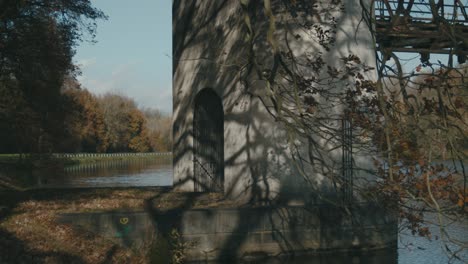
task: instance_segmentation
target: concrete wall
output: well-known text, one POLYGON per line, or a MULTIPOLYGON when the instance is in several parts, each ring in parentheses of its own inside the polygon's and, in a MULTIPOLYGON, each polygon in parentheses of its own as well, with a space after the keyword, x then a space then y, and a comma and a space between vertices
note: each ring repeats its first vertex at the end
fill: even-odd
POLYGON ((58 222, 62 224, 70 224, 83 231, 109 238, 114 239, 124 245, 130 247, 132 246, 137 248, 149 243, 155 239, 156 235, 153 220, 149 214, 145 212, 125 211, 117 211, 113 212, 100 212, 78 213, 68 213, 59 215, 58 222))
POLYGON ((168 245, 184 245, 176 250, 183 251, 187 261, 259 258, 285 255, 314 255, 333 252, 370 251, 387 248, 396 252, 397 236, 397 218, 377 205, 367 203, 354 205, 346 211, 339 207, 327 205, 321 205, 224 209, 220 208, 198 209, 177 209, 166 211, 137 212, 127 211, 76 213, 61 214, 58 218, 59 223, 71 224, 83 231, 113 239, 128 247, 140 248, 152 246, 155 255, 170 255, 168 245), (174 232, 175 230, 179 236, 175 241, 174 232))
POLYGON ((370 204, 363 204, 352 207, 350 214, 337 207, 331 206, 262 207, 258 208, 224 209, 174 210, 158 215, 158 224, 159 232, 169 232, 174 229, 178 230, 181 236, 181 242, 186 244, 185 253, 188 260, 213 260, 276 256, 287 254, 311 254, 327 252, 348 251, 356 250, 362 251, 396 247, 397 241, 397 219, 378 207, 370 204))
MULTIPOLYGON (((206 1, 202 0, 187 1, 173 0, 173 89, 174 189, 181 191, 194 191, 193 158, 193 109, 195 95, 204 88, 211 88, 222 98, 224 111, 224 179, 224 193, 230 198, 243 201, 272 199, 280 197, 309 196, 311 183, 324 191, 332 189, 332 185, 327 179, 332 175, 340 175, 341 149, 335 147, 338 142, 329 142, 317 137, 318 142, 324 145, 321 155, 324 164, 306 168, 307 175, 300 175, 289 155, 291 146, 287 140, 287 134, 279 124, 275 122, 260 99, 265 95, 265 83, 256 81, 256 73, 241 76, 247 61, 249 45, 246 41, 246 31, 240 1, 232 0, 206 1), (241 79, 245 77, 248 81, 250 87, 241 79)), ((333 66, 343 57, 353 54, 360 56, 363 61, 371 66, 375 65, 375 58, 371 37, 364 25, 358 26, 361 19, 361 12, 358 0, 345 0, 345 13, 318 14, 310 18, 312 22, 320 24, 321 18, 329 20, 332 15, 338 20, 335 46, 328 53, 311 34, 305 34, 299 29, 291 29, 301 35, 300 40, 284 41, 283 30, 279 27, 277 31, 279 44, 283 50, 288 44, 297 57, 323 52, 325 61, 333 66)), ((355 160, 359 166, 370 168, 368 154, 355 155, 355 160)), ((268 68, 272 65, 271 54, 258 52, 260 61, 268 68)), ((339 106, 330 108, 330 118, 342 117, 342 110, 339 106)), ((293 26, 294 20, 278 12, 277 19, 283 19, 284 25, 293 26)), ((268 51, 268 45, 260 40, 255 45, 256 49, 268 51)), ((268 24, 256 23, 259 30, 268 24)))

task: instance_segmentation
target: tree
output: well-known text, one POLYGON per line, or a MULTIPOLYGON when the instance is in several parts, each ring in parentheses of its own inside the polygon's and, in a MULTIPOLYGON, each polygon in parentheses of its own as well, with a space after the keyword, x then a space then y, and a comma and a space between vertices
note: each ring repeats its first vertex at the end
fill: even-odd
POLYGON ((170 151, 172 150, 172 141, 171 136, 172 134, 171 129, 172 125, 172 121, 171 117, 166 115, 155 109, 143 109, 142 111, 147 121, 147 125, 148 129, 150 144, 153 151, 161 152, 170 151))
MULTIPOLYGON (((417 73, 404 74, 398 57, 388 49, 383 50, 376 69, 364 63, 362 59, 352 54, 342 54, 341 63, 327 61, 327 54, 336 44, 336 26, 342 13, 341 1, 334 1, 316 10, 318 19, 312 19, 307 1, 264 1, 240 1, 244 11, 247 41, 250 46, 247 58, 239 65, 233 62, 239 70, 239 80, 247 95, 258 98, 270 114, 285 130, 292 150, 291 155, 303 178, 310 183, 312 190, 316 187, 308 172, 302 168, 319 164, 320 171, 329 172, 338 171, 327 159, 334 149, 344 147, 340 137, 342 133, 338 120, 347 119, 353 123, 353 153, 363 152, 375 157, 375 177, 372 182, 353 186, 357 197, 379 201, 390 209, 398 211, 406 226, 415 234, 430 237, 430 233, 423 213, 436 213, 444 242, 456 245, 458 249, 449 253, 456 257, 458 250, 466 249, 466 242, 452 239, 444 230, 446 220, 462 221, 468 195, 466 188, 467 177, 463 162, 466 158, 466 141, 468 129, 466 119, 466 80, 461 69, 453 66, 453 57, 456 53, 450 54, 448 64, 423 62, 429 70, 416 77, 417 73), (443 164, 434 164, 435 150, 445 148, 459 169, 455 169, 443 164), (297 52, 290 47, 307 47, 312 44, 301 38, 301 32, 313 35, 321 47, 309 52, 297 52), (378 80, 372 80, 365 76, 377 69, 378 80), (346 109, 346 115, 337 115, 333 109, 346 109), (390 57, 396 63, 395 68, 385 65, 390 57)), ((459 48, 459 43, 467 43, 466 39, 459 39, 464 34, 452 35, 458 30, 448 17, 437 16, 436 20, 446 27, 446 32, 455 43, 451 50, 459 48)), ((367 1, 362 1, 363 20, 368 26, 367 30, 374 32, 375 20, 367 1)), ((331 182, 340 188, 346 187, 346 181, 332 173, 324 173, 331 182)), ((439 13, 439 6, 429 0, 432 13, 439 13)))
POLYGON ((67 80, 68 84, 63 93, 63 106, 65 113, 65 121, 66 135, 63 141, 65 146, 63 146, 62 151, 69 152, 106 152, 108 145, 108 140, 106 136, 106 126, 104 122, 104 114, 95 96, 85 89, 81 89, 79 84, 73 80, 67 80))
MULTIPOLYGON (((466 66, 454 64, 454 56, 462 63, 466 60, 466 51, 468 35, 464 33, 468 19, 463 4, 459 1, 455 1, 449 14, 443 11, 445 6, 442 0, 437 4, 433 1, 418 3, 418 10, 422 9, 432 15, 430 23, 436 26, 429 35, 437 36, 436 40, 428 36, 424 31, 416 38, 405 39, 405 30, 429 24, 421 22, 421 18, 411 12, 412 0, 411 5, 400 0, 396 12, 388 21, 380 21, 388 24, 387 28, 379 32, 376 20, 372 16, 369 9, 364 9, 364 18, 379 43, 378 80, 374 85, 377 91, 376 96, 380 110, 381 122, 372 124, 374 131, 379 130, 380 148, 384 158, 376 164, 380 167, 387 167, 379 171, 383 181, 375 191, 382 196, 397 202, 402 217, 415 234, 432 237, 425 215, 434 215, 440 231, 442 241, 453 247, 444 247, 451 257, 457 258, 460 251, 466 250, 466 242, 455 239, 446 230, 447 223, 452 222, 462 223, 468 199, 466 170, 464 162, 467 158, 466 140, 468 131, 466 104, 466 66), (394 51, 401 49, 402 44, 407 51, 421 54, 421 64, 413 71, 404 71, 401 56, 394 51), (447 53, 447 62, 430 61, 430 52, 439 53, 447 53), (393 37, 402 20, 417 21, 409 27, 400 27, 401 34, 398 41, 393 37), (457 14, 464 15, 461 21, 457 14), (386 36, 380 32, 391 33, 386 36)), ((387 10, 391 9, 391 5, 386 5, 387 10)))
MULTIPOLYGON (((39 152, 51 151, 56 142, 53 138, 60 138, 63 116, 60 110, 60 92, 65 76, 72 76, 77 73, 77 68, 73 65, 72 60, 76 45, 83 40, 83 35, 88 34, 93 38, 95 34, 96 25, 94 20, 107 18, 102 12, 92 7, 89 0, 65 1, 56 0, 48 1, 38 1, 28 0, 22 1, 6 0, 0 2, 0 87, 6 93, 21 97, 24 104, 37 115, 36 122, 25 123, 17 119, 31 130, 38 133, 29 133, 28 139, 18 136, 17 141, 34 142, 30 151, 39 152)), ((1 119, 1 123, 6 124, 7 120, 1 119)))
POLYGON ((117 94, 108 93, 98 98, 99 105, 103 111, 104 121, 106 128, 106 138, 108 139, 109 143, 108 151, 114 152, 125 151, 144 152, 149 151, 150 148, 145 117, 137 107, 133 99, 117 94))
POLYGON ((106 136, 109 141, 109 151, 113 152, 126 151, 130 137, 128 130, 128 113, 135 107, 135 103, 132 99, 119 95, 107 93, 98 99, 101 106, 103 110, 104 117, 104 121, 106 125, 106 136))
POLYGON ((33 139, 38 137, 39 118, 38 114, 27 104, 20 89, 11 89, 6 87, 14 87, 18 84, 13 80, 9 80, 0 84, 0 135, 1 139, 0 146, 0 152, 7 153, 12 153, 16 152, 21 153, 29 153, 35 150, 34 149, 35 143, 33 139))
POLYGON ((129 128, 130 138, 128 146, 129 149, 135 152, 148 152, 150 149, 150 145, 148 135, 148 131, 146 125, 146 121, 141 111, 135 108, 130 111, 129 116, 129 128))

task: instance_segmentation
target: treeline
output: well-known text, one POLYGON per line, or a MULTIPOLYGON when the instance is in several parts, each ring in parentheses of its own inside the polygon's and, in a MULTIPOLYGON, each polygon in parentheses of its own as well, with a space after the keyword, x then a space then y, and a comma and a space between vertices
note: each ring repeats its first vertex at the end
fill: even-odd
MULTIPOLYGON (((44 126, 40 121, 40 114, 36 112, 25 104, 10 104, 8 118, 10 123, 1 122, 1 128, 0 153, 29 153, 62 152, 70 153, 83 152, 100 153, 123 152, 160 152, 171 151, 171 118, 155 109, 139 109, 133 99, 123 95, 112 93, 97 96, 91 93, 72 78, 66 78, 55 107, 58 109, 47 114, 54 118, 49 120, 44 126)), ((12 95, 6 100, 10 102, 22 101, 21 97, 12 95)))
POLYGON ((60 152, 137 152, 170 151, 171 147, 170 131, 171 121, 169 116, 163 115, 160 111, 153 109, 139 109, 134 100, 123 95, 108 93, 101 96, 95 96, 87 90, 80 88, 78 83, 69 80, 63 91, 63 99, 65 112, 64 127, 66 135, 58 147, 60 152))
POLYGON ((76 52, 76 46, 87 36, 91 42, 96 34, 96 21, 108 18, 101 10, 94 8, 88 0, 63 1, 59 0, 41 0, 29 1, 6 0, 0 2, 0 153, 41 153, 64 152, 129 152, 168 151, 170 147, 170 124, 169 117, 162 115, 156 110, 138 109, 132 99, 120 95, 108 94, 98 97, 94 96, 85 89, 80 88, 74 77, 79 74, 79 70, 73 63, 73 57, 76 52))

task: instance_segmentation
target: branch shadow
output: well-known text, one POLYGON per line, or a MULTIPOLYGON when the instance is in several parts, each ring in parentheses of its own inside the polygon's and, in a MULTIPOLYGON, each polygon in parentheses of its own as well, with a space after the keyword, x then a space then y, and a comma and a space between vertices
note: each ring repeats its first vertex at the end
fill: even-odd
MULTIPOLYGON (((175 190, 182 186, 190 186, 196 181, 191 165, 178 165, 184 163, 189 164, 193 157, 193 129, 192 125, 194 96, 199 91, 207 87, 215 89, 217 93, 222 95, 225 112, 225 139, 241 137, 245 140, 225 142, 225 167, 230 170, 229 179, 226 179, 224 194, 228 198, 236 200, 243 199, 243 204, 239 206, 238 219, 231 235, 218 245, 219 254, 216 261, 224 263, 239 258, 245 244, 251 237, 248 231, 264 227, 267 221, 271 234, 270 240, 276 241, 282 254, 295 256, 295 251, 307 251, 312 247, 301 244, 305 237, 298 221, 305 221, 299 215, 304 214, 289 205, 300 200, 305 208, 317 216, 321 221, 309 226, 320 230, 317 244, 333 247, 333 238, 340 236, 340 232, 349 232, 336 226, 344 222, 359 226, 359 222, 353 222, 353 209, 340 207, 339 196, 331 183, 323 183, 322 194, 334 202, 334 206, 310 197, 318 196, 314 192, 318 188, 312 188, 311 182, 301 178, 294 168, 290 168, 289 175, 282 175, 280 166, 292 166, 292 163, 272 162, 265 157, 287 155, 287 151, 278 144, 271 144, 274 133, 265 130, 264 120, 273 120, 262 107, 272 102, 261 102, 261 85, 247 87, 246 80, 257 84, 262 83, 261 73, 253 71, 249 64, 249 46, 243 8, 239 3, 229 2, 209 3, 202 1, 193 1, 188 4, 177 0, 173 4, 173 39, 174 51, 173 77, 174 115, 173 124, 174 142, 174 163, 176 178, 173 186, 175 190), (291 175, 295 175, 295 179, 284 179, 291 175), (252 213, 254 208, 258 208, 257 213, 252 213), (272 168, 272 164, 276 164, 279 168, 272 168), (284 230, 284 226, 288 226, 289 230, 284 230)), ((158 231, 169 242, 169 231, 173 229, 182 230, 184 214, 193 210, 193 200, 202 195, 194 193, 189 196, 183 205, 171 211, 160 211, 151 204, 161 197, 154 197, 147 201, 147 208, 156 223, 158 231)), ((338 21, 342 40, 334 44, 336 52, 325 59, 333 65, 342 57, 349 56, 347 52, 356 46, 345 38, 352 38, 357 44, 365 40, 367 36, 345 31, 358 25, 346 25, 347 21, 338 21)), ((257 16, 252 17, 250 22, 254 30, 260 29, 260 33, 255 32, 252 41, 256 43, 254 48, 268 52, 271 48, 262 32, 267 32, 269 25, 262 8, 255 8, 260 2, 251 2, 249 6, 257 16)), ((315 160, 329 162, 331 154, 324 151, 312 150, 316 155, 315 160)), ((267 70, 272 68, 274 63, 271 58, 257 58, 256 62, 267 70)), ((314 172, 323 175, 330 174, 334 165, 326 164, 314 172)), ((215 213, 206 209, 206 225, 210 224, 215 213)), ((375 234, 376 240, 383 239, 383 235, 375 234)), ((258 251, 259 256, 267 253, 258 251)), ((362 59, 369 61, 371 56, 362 59)), ((275 8, 282 4, 278 1, 275 8)), ((355 214, 362 211, 355 209, 355 214)), ((302 4, 307 1, 297 1, 302 4)), ((362 242, 363 237, 357 239, 362 242)))

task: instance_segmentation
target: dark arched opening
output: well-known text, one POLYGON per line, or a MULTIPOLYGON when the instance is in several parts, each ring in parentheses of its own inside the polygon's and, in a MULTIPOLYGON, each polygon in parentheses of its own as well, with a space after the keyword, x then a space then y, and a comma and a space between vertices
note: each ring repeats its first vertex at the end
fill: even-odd
POLYGON ((194 168, 195 192, 223 192, 224 188, 224 116, 221 98, 211 89, 204 89, 197 94, 195 100, 193 125, 194 131, 194 168))

